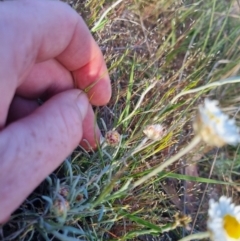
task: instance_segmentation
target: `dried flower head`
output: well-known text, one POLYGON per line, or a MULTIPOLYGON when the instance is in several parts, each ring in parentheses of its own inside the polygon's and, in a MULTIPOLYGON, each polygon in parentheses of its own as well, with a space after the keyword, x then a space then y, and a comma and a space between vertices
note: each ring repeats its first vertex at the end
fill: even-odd
POLYGON ((240 206, 235 206, 232 202, 231 198, 228 198, 224 196, 222 196, 219 200, 219 202, 215 202, 214 200, 210 200, 209 203, 209 207, 208 214, 209 218, 207 224, 208 229, 211 235, 211 239, 214 241, 239 241, 240 239, 240 206))
POLYGON ((69 195, 69 188, 64 186, 62 186, 61 188, 60 186, 59 194, 65 198, 69 195))
POLYGON ((154 141, 159 140, 163 137, 165 133, 165 129, 162 125, 158 124, 153 124, 155 125, 150 125, 146 127, 143 131, 143 132, 147 137, 149 139, 154 141))
POLYGON ((174 222, 174 227, 183 227, 188 228, 189 223, 192 221, 191 218, 191 217, 181 213, 176 213, 174 216, 175 221, 174 222))
POLYGON ((108 131, 105 136, 105 140, 108 145, 112 146, 116 146, 120 143, 121 137, 121 135, 116 131, 108 131))
POLYGON ((82 201, 84 197, 83 194, 77 194, 76 198, 75 196, 76 201, 80 202, 81 201, 82 201))
POLYGON ((54 213, 58 216, 61 216, 69 210, 70 208, 69 202, 67 201, 63 198, 59 198, 55 200, 53 205, 53 209, 54 213))
POLYGON ((199 112, 193 126, 196 133, 201 136, 202 140, 208 144, 214 146, 220 147, 226 144, 234 145, 240 142, 240 138, 239 131, 233 119, 229 119, 229 117, 221 111, 221 109, 217 106, 219 102, 213 100, 205 99, 204 105, 199 107, 199 112))

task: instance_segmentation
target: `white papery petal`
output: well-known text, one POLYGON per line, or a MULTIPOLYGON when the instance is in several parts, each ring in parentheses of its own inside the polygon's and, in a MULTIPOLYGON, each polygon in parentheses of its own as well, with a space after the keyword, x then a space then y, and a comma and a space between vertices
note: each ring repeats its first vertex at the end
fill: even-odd
POLYGON ((207 224, 207 227, 211 234, 211 239, 214 241, 240 241, 240 238, 236 239, 229 237, 227 233, 224 228, 224 218, 226 215, 230 215, 235 218, 239 223, 240 221, 240 206, 236 206, 232 203, 232 199, 224 196, 222 196, 219 200, 219 202, 215 202, 214 200, 210 200, 209 203, 208 217, 209 217, 207 224))
POLYGON ((195 131, 199 134, 206 143, 212 145, 219 146, 219 147, 225 144, 235 145, 239 143, 240 141, 239 128, 235 125, 235 121, 233 119, 229 119, 229 117, 221 111, 221 109, 217 106, 218 102, 213 100, 205 99, 204 103, 205 104, 199 107, 199 113, 197 121, 194 123, 194 127, 195 131))

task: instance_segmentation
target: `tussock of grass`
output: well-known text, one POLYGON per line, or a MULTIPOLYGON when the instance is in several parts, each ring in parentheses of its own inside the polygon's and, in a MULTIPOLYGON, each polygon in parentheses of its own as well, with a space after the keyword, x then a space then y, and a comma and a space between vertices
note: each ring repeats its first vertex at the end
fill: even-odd
POLYGON ((108 13, 102 22, 96 22, 115 1, 76 1, 72 4, 84 17, 104 53, 112 81, 113 96, 107 107, 98 107, 96 111, 103 134, 108 130, 117 129, 122 135, 122 142, 117 148, 106 146, 91 154, 76 150, 71 159, 65 161, 62 167, 48 178, 25 202, 6 225, 0 228, 0 240, 18 240, 144 240, 152 234, 163 238, 158 240, 169 240, 168 236, 176 240, 186 233, 205 230, 207 203, 210 197, 218 197, 224 193, 237 198, 239 178, 240 153, 238 148, 223 148, 219 150, 202 145, 155 177, 130 192, 125 191, 132 180, 136 180, 145 175, 152 169, 182 149, 193 137, 191 122, 195 114, 196 106, 206 95, 219 100, 225 111, 239 121, 239 84, 225 85, 181 96, 176 102, 171 103, 174 97, 182 92, 220 80, 239 75, 240 59, 239 37, 240 33, 240 20, 236 12, 237 6, 235 1, 216 0, 204 1, 142 0, 136 1, 124 0, 108 13), (166 126, 167 134, 159 141, 147 142, 138 149, 144 138, 142 131, 147 124, 161 123, 166 126), (190 213, 194 223, 190 223, 188 227, 171 230, 176 212, 190 213), (199 170, 195 176, 186 174, 190 167, 199 170), (163 230, 170 231, 167 235, 161 236, 163 230), (154 82, 154 87, 150 88, 154 82))

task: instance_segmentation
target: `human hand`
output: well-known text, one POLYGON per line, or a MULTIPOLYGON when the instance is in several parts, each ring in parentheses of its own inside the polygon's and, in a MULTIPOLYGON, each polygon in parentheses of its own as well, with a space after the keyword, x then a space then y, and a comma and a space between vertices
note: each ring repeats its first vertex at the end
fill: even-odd
POLYGON ((24 0, 20 1, 8 1, 0 3, 0 131, 0 219, 0 223, 4 222, 10 215, 36 187, 44 178, 57 168, 79 143, 82 138, 86 139, 92 146, 96 146, 96 140, 100 135, 99 129, 94 127, 94 114, 90 103, 94 105, 104 105, 109 101, 111 94, 110 81, 102 54, 81 17, 65 4, 57 1, 43 1, 24 0), (45 101, 43 105, 39 107, 36 98, 41 98, 45 101), (86 87, 90 87, 87 96, 82 92, 86 87))

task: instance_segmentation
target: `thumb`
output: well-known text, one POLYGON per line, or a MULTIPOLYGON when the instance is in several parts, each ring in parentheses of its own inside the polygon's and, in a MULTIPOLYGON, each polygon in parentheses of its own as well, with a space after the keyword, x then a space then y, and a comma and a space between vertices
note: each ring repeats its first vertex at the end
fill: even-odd
POLYGON ((24 200, 36 187, 48 175, 58 167, 61 163, 73 150, 78 144, 83 136, 82 123, 89 107, 89 103, 85 94, 78 90, 69 90, 56 95, 35 111, 29 116, 11 124, 0 132, 0 154, 1 158, 0 179, 0 223, 4 221, 24 200))

